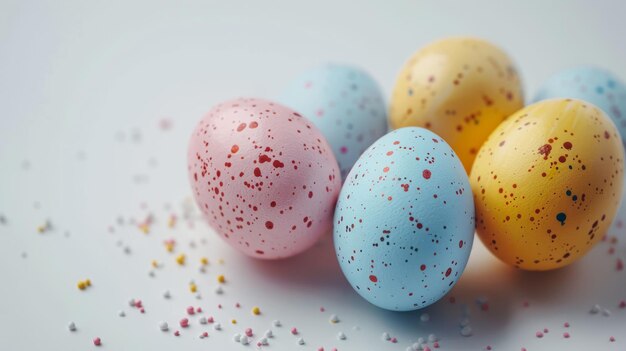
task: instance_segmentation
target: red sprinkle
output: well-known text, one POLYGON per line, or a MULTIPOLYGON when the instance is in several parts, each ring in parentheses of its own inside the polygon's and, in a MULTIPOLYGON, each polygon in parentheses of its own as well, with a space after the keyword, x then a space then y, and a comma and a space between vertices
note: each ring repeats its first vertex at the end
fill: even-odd
POLYGON ((186 318, 184 318, 180 320, 180 326, 184 328, 188 327, 189 325, 189 320, 186 318))
POLYGON ((609 339, 610 342, 615 342, 615 337, 611 336, 609 339))
POLYGON ((208 317, 207 322, 210 323, 214 323, 214 319, 213 316, 209 316, 211 317, 208 317))
POLYGON ((393 343, 397 343, 398 341, 396 337, 394 337, 389 340, 393 343))
POLYGON ((193 315, 195 314, 195 310, 194 307, 190 306, 186 308, 186 310, 189 315, 193 315))
POLYGON ((251 328, 247 328, 245 331, 246 336, 251 337, 253 336, 253 332, 251 328))
POLYGON ((177 329, 174 333, 175 336, 180 336, 180 333, 177 329))
POLYGON ((298 332, 297 328, 293 327, 291 330, 291 332, 293 335, 297 335, 298 333, 298 332))
POLYGON ((564 338, 570 338, 570 334, 568 332, 564 332, 563 335, 564 338))
POLYGON ((101 344, 101 339, 98 337, 97 337, 93 339, 93 344, 96 346, 100 346, 101 344))
POLYGON ((536 333, 536 337, 538 338, 542 338, 544 335, 541 331, 537 331, 536 333))

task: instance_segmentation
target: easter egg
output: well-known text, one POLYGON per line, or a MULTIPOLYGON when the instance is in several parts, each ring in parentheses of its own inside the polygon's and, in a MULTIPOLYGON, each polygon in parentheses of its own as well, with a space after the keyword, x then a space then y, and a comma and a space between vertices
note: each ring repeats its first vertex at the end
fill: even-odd
POLYGON ((299 112, 317 126, 330 144, 337 159, 343 179, 353 165, 366 148, 388 131, 385 103, 378 85, 374 79, 366 72, 358 68, 346 65, 328 64, 308 70, 297 77, 288 86, 282 94, 279 101, 299 112))
POLYGON ((214 107, 198 124, 191 137, 188 149, 188 172, 195 200, 214 231, 236 249, 252 257, 266 259, 284 258, 300 253, 313 245, 321 235, 331 230, 334 206, 341 186, 339 169, 331 149, 317 128, 295 111, 276 103, 258 99, 239 99, 222 103, 214 107))
POLYGON ((496 128, 480 150, 474 163, 470 177, 476 208, 476 227, 478 235, 492 253, 506 263, 527 270, 548 270, 566 266, 584 255, 600 240, 611 224, 622 196, 624 157, 621 138, 611 119, 600 109, 585 101, 569 99, 552 99, 538 102, 517 112, 496 128))
POLYGON ((428 128, 444 138, 452 147, 461 160, 468 174, 478 150, 489 135, 502 121, 522 107, 524 102, 520 79, 511 59, 498 47, 483 40, 472 38, 455 37, 441 40, 433 43, 416 52, 403 67, 397 79, 390 104, 389 121, 392 128, 399 128, 407 126, 416 126, 428 128))
POLYGON ((349 173, 340 194, 334 216, 334 244, 341 269, 354 290, 372 304, 388 310, 405 311, 423 308, 442 298, 452 287, 460 277, 467 263, 473 242, 474 230, 474 205, 466 173, 459 159, 451 148, 442 138, 424 128, 408 127, 396 130, 382 137, 366 150, 349 173))
POLYGON ((563 70, 550 77, 541 87, 534 100, 538 101, 551 98, 574 98, 587 101, 602 109, 613 121, 617 127, 623 142, 626 138, 626 85, 610 72, 600 68, 583 66, 563 70))
POLYGON ((610 229, 609 228, 608 234, 613 237, 617 239, 621 245, 626 245, 626 187, 623 188, 622 199, 621 204, 616 214, 610 229))

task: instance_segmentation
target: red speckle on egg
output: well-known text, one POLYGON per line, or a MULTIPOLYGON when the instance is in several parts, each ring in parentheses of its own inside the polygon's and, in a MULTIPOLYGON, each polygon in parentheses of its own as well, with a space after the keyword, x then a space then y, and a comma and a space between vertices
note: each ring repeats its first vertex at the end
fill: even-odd
POLYGON ((423 170, 422 174, 424 179, 430 179, 432 174, 430 170, 426 169, 424 170, 423 170))
POLYGON ((240 132, 244 130, 246 128, 247 124, 246 123, 242 123, 237 127, 237 131, 240 132))
POLYGON ((370 275, 369 277, 370 281, 376 283, 378 280, 376 276, 374 275, 370 275))
POLYGON ((266 220, 265 225, 266 228, 271 230, 272 228, 273 230, 274 225, 272 221, 267 221, 266 220))

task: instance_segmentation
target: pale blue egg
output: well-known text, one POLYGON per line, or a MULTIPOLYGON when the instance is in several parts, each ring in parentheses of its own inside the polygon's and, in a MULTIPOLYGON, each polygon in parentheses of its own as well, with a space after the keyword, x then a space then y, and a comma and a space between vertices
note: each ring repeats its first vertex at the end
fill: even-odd
POLYGON ((473 198, 467 175, 462 164, 450 146, 436 134, 423 128, 408 127, 396 130, 377 140, 358 160, 346 178, 336 206, 334 220, 334 241, 336 252, 342 271, 356 292, 376 306, 390 310, 405 311, 423 308, 442 298, 459 279, 467 263, 473 242, 475 223, 473 198))
POLYGON ((388 129, 385 103, 378 85, 370 75, 361 69, 352 66, 333 64, 327 64, 304 72, 290 83, 277 100, 297 111, 315 124, 325 137, 331 146, 339 164, 343 180, 361 154, 376 140, 385 134, 388 129))
POLYGON ((601 108, 606 114, 610 116, 617 127, 620 133, 623 143, 626 138, 626 86, 615 75, 608 71, 600 68, 594 67, 583 66, 560 71, 548 79, 539 90, 534 100, 535 102, 546 99, 559 97, 564 98, 575 98, 587 101, 601 108))

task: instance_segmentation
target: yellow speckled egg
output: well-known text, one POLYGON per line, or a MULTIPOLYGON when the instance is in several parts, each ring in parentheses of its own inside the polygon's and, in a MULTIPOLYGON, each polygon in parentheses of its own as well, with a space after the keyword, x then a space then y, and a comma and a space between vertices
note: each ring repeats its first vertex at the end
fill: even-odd
POLYGON ((477 233, 489 250, 504 262, 526 270, 550 270, 570 264, 590 250, 602 237, 610 226, 620 202, 623 183, 624 152, 620 136, 613 122, 599 108, 582 100, 564 99, 552 99, 531 105, 517 112, 496 128, 479 151, 470 175, 470 181, 475 200, 477 233))
POLYGON ((469 172, 477 152, 492 131, 506 118, 524 106, 523 94, 519 76, 511 60, 501 49, 486 41, 473 38, 455 37, 434 42, 415 53, 404 66, 396 82, 390 106, 389 121, 393 129, 409 126, 417 126, 430 129, 445 139, 452 147, 461 160, 467 172, 469 172))

